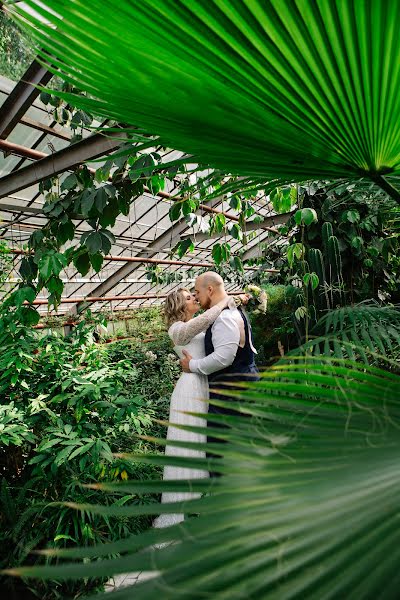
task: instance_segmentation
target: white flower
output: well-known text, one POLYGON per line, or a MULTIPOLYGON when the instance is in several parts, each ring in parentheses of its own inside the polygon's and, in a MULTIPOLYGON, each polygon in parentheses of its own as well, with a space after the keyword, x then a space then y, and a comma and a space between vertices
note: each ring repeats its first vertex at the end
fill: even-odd
POLYGON ((148 352, 145 352, 145 357, 146 357, 148 362, 154 362, 157 360, 157 356, 154 352, 150 351, 146 351, 148 352))
POLYGON ((252 284, 246 286, 245 291, 251 294, 256 298, 258 298, 260 295, 262 291, 261 288, 252 284))
POLYGON ((253 298, 259 303, 259 305, 256 310, 256 312, 260 312, 265 314, 267 310, 267 305, 268 297, 266 291, 261 288, 255 285, 251 284, 245 287, 245 292, 250 293, 253 298))

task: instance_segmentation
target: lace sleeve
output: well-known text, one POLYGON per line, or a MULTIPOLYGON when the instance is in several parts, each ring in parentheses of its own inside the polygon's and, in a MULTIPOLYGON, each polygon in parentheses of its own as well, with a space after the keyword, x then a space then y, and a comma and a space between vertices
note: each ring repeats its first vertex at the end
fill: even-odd
POLYGON ((168 333, 175 346, 183 346, 187 344, 198 334, 207 330, 207 329, 218 317, 221 313, 223 309, 229 305, 228 300, 226 300, 219 303, 202 314, 194 318, 187 322, 180 321, 175 323, 169 328, 168 333))

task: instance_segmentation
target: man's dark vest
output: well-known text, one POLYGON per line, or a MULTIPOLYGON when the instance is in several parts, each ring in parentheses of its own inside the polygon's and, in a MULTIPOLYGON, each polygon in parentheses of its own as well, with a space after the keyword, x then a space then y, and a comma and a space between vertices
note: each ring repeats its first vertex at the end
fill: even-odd
MULTIPOLYGON (((239 346, 234 360, 232 364, 224 369, 211 374, 208 378, 210 382, 225 381, 242 381, 255 380, 259 379, 258 372, 254 359, 255 355, 250 345, 251 335, 251 329, 245 315, 239 308, 239 312, 244 322, 245 338, 245 343, 243 348, 239 346)), ((205 352, 207 356, 214 352, 214 348, 212 340, 212 325, 207 330, 205 336, 205 352)))

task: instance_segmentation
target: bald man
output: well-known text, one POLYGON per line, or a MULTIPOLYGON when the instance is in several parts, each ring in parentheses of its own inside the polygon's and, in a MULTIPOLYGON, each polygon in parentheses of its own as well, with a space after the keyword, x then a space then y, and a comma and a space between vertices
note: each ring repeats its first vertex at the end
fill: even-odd
MULTIPOLYGON (((253 345, 251 327, 245 315, 240 308, 236 309, 226 308, 207 330, 205 336, 205 357, 200 359, 194 359, 184 350, 185 355, 181 362, 182 369, 187 372, 201 373, 208 376, 210 388, 210 400, 217 399, 232 402, 233 408, 224 408, 210 405, 208 413, 222 415, 237 415, 234 406, 235 399, 225 395, 218 394, 218 390, 229 390, 235 383, 259 379, 258 372, 254 359, 256 352, 253 345)), ((223 280, 220 275, 214 272, 207 272, 197 277, 195 284, 195 295, 203 310, 213 307, 227 296, 223 280)), ((215 422, 209 422, 209 427, 226 427, 220 420, 215 422)), ((208 441, 214 443, 222 440, 208 436, 208 441)), ((215 476, 219 474, 212 471, 211 476, 215 476)))

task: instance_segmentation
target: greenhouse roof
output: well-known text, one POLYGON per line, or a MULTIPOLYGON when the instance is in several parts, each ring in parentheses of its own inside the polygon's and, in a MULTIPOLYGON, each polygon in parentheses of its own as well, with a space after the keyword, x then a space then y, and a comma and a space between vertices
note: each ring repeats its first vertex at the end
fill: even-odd
MULTIPOLYGON (((132 201, 129 216, 119 215, 113 230, 116 240, 99 274, 91 270, 84 278, 72 267, 67 268, 60 274, 65 286, 59 314, 73 312, 86 297, 109 297, 113 310, 159 303, 167 292, 184 284, 190 285, 193 267, 212 264, 211 251, 216 238, 200 231, 198 224, 191 228, 184 219, 172 223, 169 217, 169 210, 179 186, 179 178, 167 181, 165 191, 157 194, 145 193, 132 201), (149 260, 158 261, 170 261, 175 264, 159 263, 169 273, 179 272, 183 274, 183 281, 165 285, 151 283, 145 276, 149 260), (181 261, 171 261, 171 249, 183 238, 191 234, 196 249, 181 261)), ((0 238, 6 240, 12 250, 18 252, 25 248, 31 233, 45 224, 46 216, 43 212, 44 198, 39 189, 39 182, 55 174, 67 173, 79 164, 86 163, 88 167, 99 167, 99 163, 90 163, 91 159, 105 156, 117 148, 122 141, 84 129, 82 141, 70 145, 71 131, 59 125, 38 97, 38 92, 30 83, 46 84, 50 77, 44 68, 34 61, 18 84, 0 76, 0 149, 4 155, 0 162, 0 238)), ((288 219, 286 215, 276 216, 265 198, 257 198, 253 204, 257 216, 263 219, 262 223, 254 226, 258 235, 248 243, 243 259, 254 258, 261 254, 261 243, 279 243, 279 239, 270 229, 288 219)), ((223 211, 229 223, 237 219, 225 197, 212 200, 207 206, 201 205, 198 214, 223 211)), ((6 291, 18 283, 21 254, 15 254, 12 276, 6 291)), ((76 220, 75 242, 91 227, 83 220, 76 220)), ((157 149, 164 161, 180 157, 179 151, 157 149)), ((38 306, 41 313, 48 313, 47 298, 44 290, 35 301, 44 303, 38 306)), ((234 251, 241 246, 241 242, 224 233, 234 251)), ((91 303, 92 311, 105 306, 104 301, 91 303)), ((227 291, 235 291, 235 286, 230 284, 227 291)))

